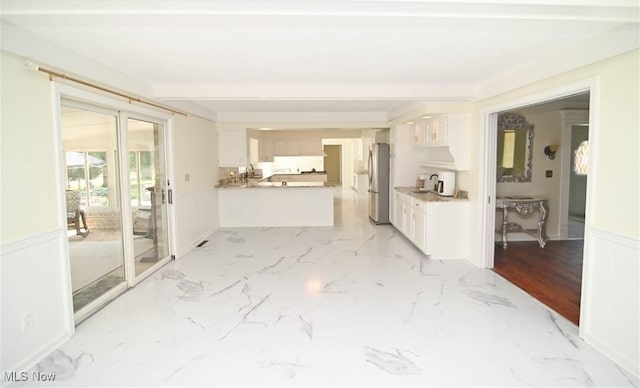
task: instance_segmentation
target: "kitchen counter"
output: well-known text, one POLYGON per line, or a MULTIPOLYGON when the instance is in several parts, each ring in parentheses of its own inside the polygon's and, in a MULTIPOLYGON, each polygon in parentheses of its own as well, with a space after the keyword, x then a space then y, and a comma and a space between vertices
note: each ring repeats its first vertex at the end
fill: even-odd
POLYGON ((304 226, 334 226, 334 191, 333 186, 324 182, 289 182, 283 186, 281 182, 267 182, 263 180, 239 186, 223 186, 218 190, 220 222, 220 227, 281 227, 304 226))
POLYGON ((439 196, 439 195, 432 191, 422 191, 415 187, 395 187, 395 190, 408 195, 420 201, 427 202, 469 202, 469 198, 460 198, 439 196))
POLYGON ((224 189, 229 188, 290 188, 313 187, 335 187, 335 183, 327 183, 326 174, 318 173, 306 173, 304 174, 276 174, 266 177, 257 179, 255 178, 250 178, 247 183, 237 184, 222 183, 215 186, 215 187, 224 189), (281 184, 286 181, 286 185, 281 184))
POLYGON ((282 184, 282 182, 270 182, 262 180, 258 181, 251 181, 251 179, 248 183, 241 185, 219 185, 216 187, 223 189, 235 189, 240 188, 244 189, 249 188, 284 188, 282 189, 291 188, 305 188, 320 187, 324 187, 328 188, 335 187, 335 184, 326 182, 289 182, 285 185, 282 184))

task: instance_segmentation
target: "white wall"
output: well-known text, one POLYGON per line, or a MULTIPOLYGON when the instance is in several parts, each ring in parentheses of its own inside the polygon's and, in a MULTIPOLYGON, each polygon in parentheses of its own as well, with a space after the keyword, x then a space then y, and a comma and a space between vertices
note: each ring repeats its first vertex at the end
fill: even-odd
POLYGON ((176 253, 179 258, 217 229, 219 225, 218 217, 218 191, 214 188, 218 180, 217 156, 218 150, 215 122, 191 115, 186 117, 176 116, 173 123, 173 135, 175 183, 174 200, 175 205, 176 239, 176 253))
MULTIPOLYGON (((485 225, 479 219, 486 199, 479 197, 482 190, 483 143, 485 134, 484 115, 491 107, 502 106, 532 99, 536 96, 560 88, 568 88, 573 84, 594 80, 593 98, 597 103, 591 105, 592 145, 590 180, 595 194, 587 200, 589 204, 583 273, 580 334, 592 345, 637 376, 639 372, 640 315, 637 310, 640 303, 638 268, 638 255, 640 200, 640 160, 638 155, 640 126, 639 49, 600 62, 561 74, 475 104, 474 128, 471 139, 473 158, 476 162, 470 174, 472 185, 470 195, 476 207, 472 252, 482 252, 481 232, 485 225)), ((483 265, 478 255, 473 259, 479 265, 483 265)))
POLYGON ((46 75, 28 70, 22 65, 22 59, 2 51, 1 70, 2 83, 1 130, 1 223, 0 239, 1 245, 1 333, 0 366, 3 371, 24 370, 71 336, 73 329, 71 306, 71 287, 68 264, 64 250, 66 231, 62 221, 62 190, 58 182, 59 172, 55 167, 59 165, 58 142, 55 135, 52 86, 46 75))
MULTIPOLYGON (((5 371, 26 370, 70 338, 74 330, 69 263, 67 258, 63 190, 59 182, 62 158, 60 151, 63 142, 56 137, 57 108, 54 99, 53 85, 46 74, 29 70, 22 65, 25 59, 3 51, 1 55, 2 98, 1 111, 1 212, 0 216, 1 270, 1 327, 0 370, 5 371)), ((217 180, 215 127, 213 122, 191 116, 185 118, 175 117, 173 124, 176 180, 174 197, 177 209, 177 248, 184 250, 201 235, 205 235, 217 227, 217 197, 213 187, 217 180), (184 178, 185 172, 192 176, 188 183, 184 178)))

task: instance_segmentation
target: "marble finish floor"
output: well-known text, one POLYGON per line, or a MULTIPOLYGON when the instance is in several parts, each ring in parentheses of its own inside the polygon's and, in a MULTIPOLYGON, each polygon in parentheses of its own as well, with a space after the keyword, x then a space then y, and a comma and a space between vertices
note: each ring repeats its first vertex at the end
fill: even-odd
POLYGON ((41 384, 48 386, 473 386, 637 386, 638 381, 580 339, 577 327, 496 274, 463 261, 431 261, 388 225, 374 226, 367 219, 366 199, 357 199, 347 190, 339 191, 335 206, 337 227, 224 229, 213 234, 206 245, 169 264, 81 324, 73 338, 38 365, 39 372, 56 374, 56 381, 41 384))

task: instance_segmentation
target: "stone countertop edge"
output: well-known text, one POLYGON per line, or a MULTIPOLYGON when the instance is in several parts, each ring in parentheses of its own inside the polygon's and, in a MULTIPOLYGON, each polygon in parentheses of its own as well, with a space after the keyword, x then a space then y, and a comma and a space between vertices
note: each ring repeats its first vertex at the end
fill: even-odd
POLYGON ((432 203, 441 202, 469 202, 469 198, 456 198, 452 197, 440 196, 434 192, 430 191, 426 191, 418 193, 414 193, 419 189, 416 187, 395 187, 394 189, 404 194, 406 194, 423 202, 434 202, 432 203))
POLYGON ((288 182, 287 185, 283 185, 279 182, 261 182, 254 184, 230 185, 216 185, 215 188, 224 189, 239 189, 270 188, 281 188, 285 189, 290 188, 332 188, 337 186, 331 183, 325 182, 288 182))

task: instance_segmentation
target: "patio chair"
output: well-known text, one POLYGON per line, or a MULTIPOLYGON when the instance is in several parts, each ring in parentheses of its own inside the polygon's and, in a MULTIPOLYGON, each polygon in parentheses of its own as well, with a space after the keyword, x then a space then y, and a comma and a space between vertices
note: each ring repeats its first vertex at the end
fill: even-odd
POLYGON ((66 200, 66 204, 67 224, 68 228, 73 227, 76 231, 77 235, 85 237, 89 234, 89 229, 86 222, 86 215, 84 210, 80 208, 80 192, 73 190, 65 190, 66 200), (81 220, 83 226, 80 225, 81 220))

